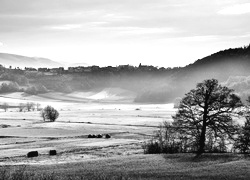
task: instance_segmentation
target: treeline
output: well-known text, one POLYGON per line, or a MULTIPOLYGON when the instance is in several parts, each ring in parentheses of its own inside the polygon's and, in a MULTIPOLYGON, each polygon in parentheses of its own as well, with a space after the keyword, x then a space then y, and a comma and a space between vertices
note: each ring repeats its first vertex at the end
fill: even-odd
POLYGON ((18 74, 10 72, 4 72, 0 75, 0 79, 2 82, 0 86, 0 93, 20 92, 25 92, 29 94, 34 95, 48 92, 48 89, 44 86, 42 84, 36 83, 35 84, 31 83, 30 82, 29 76, 26 74, 18 74))
POLYGON ((49 75, 46 73, 35 71, 19 71, 8 70, 2 72, 0 76, 0 81, 10 81, 8 82, 2 82, 2 89, 0 86, 0 93, 11 92, 15 92, 19 91, 34 95, 51 91, 61 92, 66 93, 70 93, 76 91, 89 91, 112 87, 117 88, 115 87, 121 88, 135 92, 139 96, 134 100, 137 102, 165 102, 170 99, 168 95, 171 88, 171 75, 176 71, 170 70, 163 73, 147 72, 139 71, 141 72, 131 72, 123 71, 114 73, 108 72, 110 71, 91 73, 82 73, 60 74, 49 75))
POLYGON ((0 109, 4 109, 5 112, 8 111, 9 108, 17 108, 19 112, 31 111, 35 111, 35 110, 39 111, 41 110, 40 106, 41 108, 41 104, 37 103, 30 102, 24 103, 18 103, 20 104, 16 106, 12 106, 5 102, 6 103, 4 103, 0 105, 0 109))

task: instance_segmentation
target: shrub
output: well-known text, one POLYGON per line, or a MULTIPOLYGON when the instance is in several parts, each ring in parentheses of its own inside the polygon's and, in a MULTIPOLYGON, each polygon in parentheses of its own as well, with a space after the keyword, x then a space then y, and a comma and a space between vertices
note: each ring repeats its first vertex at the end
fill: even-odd
POLYGON ((161 149, 159 142, 157 141, 151 140, 147 142, 145 142, 142 146, 143 150, 144 148, 144 153, 147 154, 157 154, 162 153, 162 147, 161 149))
POLYGON ((44 121, 49 120, 51 122, 53 122, 58 118, 59 114, 57 110, 50 106, 46 106, 43 110, 42 108, 41 114, 41 118, 42 117, 44 121))
POLYGON ((144 153, 147 154, 167 153, 168 154, 184 152, 187 152, 187 146, 186 139, 181 136, 175 129, 172 125, 166 122, 165 122, 163 126, 160 126, 159 130, 156 133, 154 138, 149 141, 144 143, 142 147, 144 149, 144 153))

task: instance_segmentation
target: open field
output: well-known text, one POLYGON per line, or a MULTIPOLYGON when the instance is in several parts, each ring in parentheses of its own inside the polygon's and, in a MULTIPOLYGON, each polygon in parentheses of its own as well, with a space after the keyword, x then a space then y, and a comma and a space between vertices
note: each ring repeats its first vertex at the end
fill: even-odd
MULTIPOLYGON (((1 100, 16 106, 20 103, 30 102, 39 103, 43 106, 47 104, 51 105, 59 111, 60 115, 56 122, 43 122, 38 111, 26 112, 17 112, 19 109, 10 109, 6 112, 1 112, 0 123, 4 128, 0 129, 1 144, 0 149, 0 165, 40 164, 49 164, 85 161, 87 159, 97 159, 101 157, 111 157, 116 156, 142 153, 141 146, 145 139, 149 138, 157 128, 159 124, 170 119, 174 111, 171 104, 133 104, 125 102, 118 103, 117 101, 110 103, 104 101, 100 102, 88 102, 84 101, 80 103, 79 101, 83 95, 82 93, 77 93, 65 96, 50 93, 40 96, 28 96, 18 93, 13 93, 1 97, 1 100), (111 134, 111 139, 101 138, 87 138, 88 134, 111 134), (36 149, 39 153, 39 157, 32 159, 26 159, 26 153, 36 149), (56 149, 59 155, 55 158, 48 157, 48 151, 52 149, 56 149), (66 101, 61 98, 68 98, 66 101)), ((99 92, 98 95, 102 94, 106 95, 105 100, 109 100, 113 99, 114 95, 109 99, 108 93, 99 92)), ((96 95, 88 94, 91 98, 96 95)))
POLYGON ((171 116, 176 112, 173 108, 173 104, 137 104, 128 101, 128 98, 119 97, 119 102, 115 97, 117 95, 101 92, 95 93, 78 93, 67 95, 49 93, 41 96, 28 96, 18 93, 7 94, 0 97, 0 100, 16 106, 20 103, 32 102, 41 104, 42 106, 51 105, 59 111, 60 115, 56 122, 43 122, 38 111, 28 112, 17 112, 19 109, 10 109, 6 112, 0 111, 0 168, 4 169, 8 168, 13 169, 26 165, 26 172, 31 172, 35 169, 38 174, 43 173, 47 174, 54 173, 55 177, 61 178, 71 176, 82 176, 92 179, 97 174, 110 177, 116 177, 121 176, 125 178, 138 179, 221 179, 247 179, 250 175, 250 161, 240 156, 226 154, 222 155, 204 156, 198 160, 191 154, 169 155, 144 155, 141 147, 144 141, 150 138, 158 128, 158 125, 164 121, 171 121, 171 116), (111 134, 111 139, 101 138, 87 138, 88 134, 111 134), (34 150, 39 152, 39 156, 32 158, 26 158, 27 153, 34 150), (57 150, 57 156, 49 156, 48 152, 53 149, 57 150))

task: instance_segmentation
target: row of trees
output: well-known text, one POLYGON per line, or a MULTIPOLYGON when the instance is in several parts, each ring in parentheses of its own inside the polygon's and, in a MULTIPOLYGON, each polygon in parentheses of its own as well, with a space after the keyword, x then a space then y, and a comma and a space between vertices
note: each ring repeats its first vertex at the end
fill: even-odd
POLYGON ((146 153, 159 152, 166 152, 170 153, 179 152, 197 152, 197 154, 201 154, 205 152, 225 152, 230 145, 236 150, 238 150, 243 153, 249 152, 250 148, 250 115, 249 111, 250 101, 250 96, 248 100, 248 104, 244 105, 236 94, 234 94, 232 89, 219 85, 217 80, 213 79, 209 79, 197 84, 196 89, 193 89, 185 95, 180 102, 177 113, 173 117, 173 123, 165 123, 164 125, 157 134, 157 140, 150 142, 144 146, 146 153), (245 117, 246 121, 244 125, 242 126, 234 122, 234 118, 238 118, 240 117, 245 117))
MULTIPOLYGON (((19 112, 22 112, 26 110, 29 111, 34 111, 36 109, 38 111, 40 111, 40 114, 44 121, 48 121, 53 122, 59 117, 59 113, 56 109, 49 105, 42 109, 39 107, 42 106, 38 103, 28 102, 26 104, 22 103, 20 103, 18 109, 19 107, 19 112)), ((1 105, 1 109, 2 107, 5 111, 5 112, 7 111, 9 107, 8 103, 3 103, 3 105, 1 105)))
POLYGON ((39 111, 41 110, 40 106, 42 105, 38 103, 36 103, 36 104, 32 102, 22 103, 21 103, 17 106, 11 106, 7 103, 6 102, 1 105, 0 106, 3 110, 4 108, 5 113, 9 108, 18 108, 19 113, 20 112, 31 111, 35 111, 35 110, 39 111))

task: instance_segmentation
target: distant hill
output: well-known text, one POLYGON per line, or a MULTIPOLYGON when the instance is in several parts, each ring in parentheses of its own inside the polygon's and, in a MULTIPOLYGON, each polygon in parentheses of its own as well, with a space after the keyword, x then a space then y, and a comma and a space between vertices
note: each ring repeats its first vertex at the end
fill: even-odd
POLYGON ((46 58, 33 57, 29 57, 18 55, 4 53, 0 53, 0 64, 7 67, 12 66, 12 68, 19 67, 19 68, 30 67, 37 68, 42 67, 46 67, 51 68, 64 66, 63 64, 56 62, 46 58))
MULTIPOLYGON (((44 92, 61 92, 65 93, 82 92, 93 92, 99 89, 98 94, 91 96, 92 99, 106 100, 113 99, 119 100, 133 97, 135 102, 156 103, 174 102, 175 98, 179 97, 183 97, 185 93, 196 87, 196 84, 204 80, 213 78, 218 79, 220 83, 223 83, 229 87, 235 89, 238 94, 244 99, 250 95, 250 46, 245 47, 223 50, 198 60, 193 63, 181 68, 175 68, 159 69, 150 66, 132 67, 130 66, 110 68, 98 68, 89 72, 75 72, 63 71, 58 75, 50 76, 46 73, 34 72, 29 72, 12 75, 16 71, 7 70, 0 72, 0 81, 11 81, 18 83, 10 86, 15 92, 18 88, 17 84, 22 87, 26 86, 30 87, 26 91, 34 94, 44 92), (121 94, 121 88, 127 93, 121 94)), ((2 59, 10 59, 8 62, 13 58, 24 66, 35 67, 41 66, 33 62, 43 62, 39 64, 46 62, 45 67, 48 67, 52 61, 40 58, 31 58, 20 56, 4 54, 0 54, 0 65, 2 59), (28 59, 29 64, 23 63, 28 59)), ((5 87, 3 92, 7 91, 5 87)), ((11 64, 13 68, 15 66, 11 64)))
POLYGON ((63 63, 68 67, 77 67, 82 66, 86 67, 87 66, 91 66, 89 64, 85 63, 63 63))
POLYGON ((175 85, 179 87, 179 92, 182 94, 188 91, 189 89, 194 88, 197 83, 202 81, 205 79, 214 78, 219 80, 219 82, 224 82, 228 80, 228 78, 236 76, 250 76, 250 46, 245 47, 223 50, 198 60, 192 64, 188 65, 185 67, 181 68, 174 78, 175 85))
POLYGON ((219 82, 232 88, 244 99, 248 96, 250 96, 250 83, 249 79, 250 75, 250 44, 249 46, 231 49, 223 50, 198 60, 193 63, 181 68, 171 70, 173 71, 169 74, 163 74, 163 76, 167 76, 170 78, 168 80, 162 81, 158 84, 155 84, 156 81, 160 82, 160 78, 155 78, 154 77, 155 81, 150 80, 152 86, 148 85, 146 90, 138 95, 135 101, 140 102, 166 102, 173 101, 177 97, 183 97, 185 93, 189 92, 190 90, 195 88, 197 83, 201 82, 206 79, 214 78, 219 80, 219 82))

